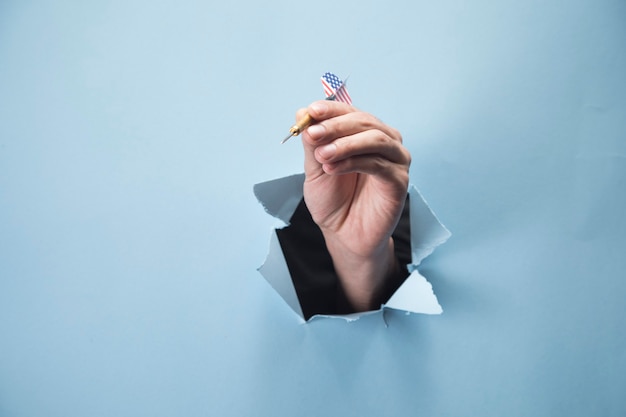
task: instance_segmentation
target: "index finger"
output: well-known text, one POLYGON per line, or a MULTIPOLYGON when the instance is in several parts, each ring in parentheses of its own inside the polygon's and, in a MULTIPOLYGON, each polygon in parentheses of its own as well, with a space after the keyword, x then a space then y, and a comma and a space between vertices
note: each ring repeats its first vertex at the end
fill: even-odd
POLYGON ((358 111, 355 107, 346 103, 328 100, 319 100, 311 103, 307 109, 307 111, 312 118, 317 122, 318 122, 353 112, 358 111))

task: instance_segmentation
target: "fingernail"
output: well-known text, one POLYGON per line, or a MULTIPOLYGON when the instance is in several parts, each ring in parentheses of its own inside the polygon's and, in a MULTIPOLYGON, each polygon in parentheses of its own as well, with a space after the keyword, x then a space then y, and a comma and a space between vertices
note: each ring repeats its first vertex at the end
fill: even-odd
POLYGON ((323 137, 326 131, 325 127, 323 125, 319 124, 314 124, 307 129, 307 133, 308 133, 312 140, 317 140, 323 137))
POLYGON ((332 143, 319 147, 317 153, 318 151, 319 157, 320 156, 325 159, 329 159, 333 157, 335 155, 337 147, 334 143, 332 143))

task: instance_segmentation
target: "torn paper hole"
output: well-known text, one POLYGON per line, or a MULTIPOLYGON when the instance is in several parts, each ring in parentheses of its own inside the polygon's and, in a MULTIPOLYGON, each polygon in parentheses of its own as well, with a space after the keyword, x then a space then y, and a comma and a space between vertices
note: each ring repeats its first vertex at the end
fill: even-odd
MULTIPOLYGON (((407 265, 410 275, 379 310, 341 315, 329 314, 314 314, 309 320, 318 317, 340 318, 352 322, 365 315, 379 312, 386 308, 405 311, 409 313, 441 314, 442 310, 429 282, 418 272, 417 268, 421 261, 433 252, 435 248, 445 242, 452 235, 439 221, 417 189, 412 185, 409 190, 410 204, 411 250, 411 264, 407 265)), ((268 213, 279 220, 281 224, 277 225, 270 238, 269 252, 263 265, 258 269, 260 273, 302 320, 306 320, 277 235, 277 230, 289 226, 289 221, 303 197, 304 173, 256 184, 254 188, 255 195, 268 213)))

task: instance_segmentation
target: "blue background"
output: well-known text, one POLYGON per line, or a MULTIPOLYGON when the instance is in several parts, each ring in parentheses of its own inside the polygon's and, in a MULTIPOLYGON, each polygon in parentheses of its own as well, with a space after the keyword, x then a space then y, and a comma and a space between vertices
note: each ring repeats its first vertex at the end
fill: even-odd
POLYGON ((410 1, 228 2, 119 0, 93 1, 0 1, 0 416, 241 416, 246 415, 303 416, 622 416, 626 415, 626 194, 626 3, 622 1, 410 1), (388 312, 386 328, 380 314, 348 324, 340 320, 318 320, 304 326, 255 270, 264 262, 273 221, 252 196, 252 184, 302 171, 302 154, 298 139, 279 146, 298 109, 323 96, 318 77, 326 70, 347 76, 354 104, 400 130, 414 158, 410 177, 454 236, 422 264, 421 272, 430 280, 445 312, 437 317, 388 312))

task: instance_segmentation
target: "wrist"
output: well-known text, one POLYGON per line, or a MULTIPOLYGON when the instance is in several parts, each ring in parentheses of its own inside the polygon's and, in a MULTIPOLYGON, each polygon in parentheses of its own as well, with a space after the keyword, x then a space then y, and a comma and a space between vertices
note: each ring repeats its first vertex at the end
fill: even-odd
POLYGON ((384 302, 382 298, 385 293, 389 279, 398 272, 399 264, 395 255, 393 238, 389 238, 376 248, 362 254, 356 253, 333 239, 327 239, 327 248, 333 260, 333 264, 346 298, 354 311, 365 311, 377 308, 384 302))

